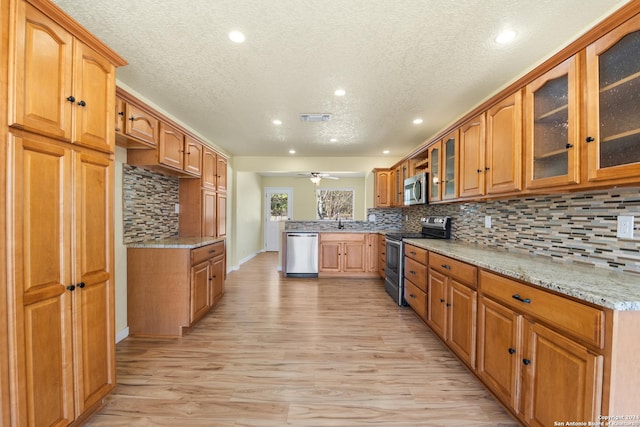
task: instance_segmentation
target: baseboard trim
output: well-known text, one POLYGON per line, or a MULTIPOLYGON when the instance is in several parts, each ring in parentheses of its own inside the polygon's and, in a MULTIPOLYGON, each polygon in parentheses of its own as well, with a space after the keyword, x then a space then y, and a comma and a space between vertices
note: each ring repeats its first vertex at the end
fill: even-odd
POLYGON ((123 340, 129 336, 129 327, 127 327, 123 329, 116 334, 116 344, 123 340))

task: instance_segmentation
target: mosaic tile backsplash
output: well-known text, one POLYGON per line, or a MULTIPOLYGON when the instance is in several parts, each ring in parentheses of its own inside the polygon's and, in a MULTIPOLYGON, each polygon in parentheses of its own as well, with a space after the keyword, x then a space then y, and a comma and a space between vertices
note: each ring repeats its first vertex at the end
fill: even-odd
POLYGON ((125 244, 170 237, 178 235, 178 214, 174 212, 175 204, 179 204, 179 182, 178 178, 164 176, 144 169, 123 163, 123 201, 124 205, 123 220, 124 224, 123 239, 125 244))
POLYGON ((576 193, 528 197, 491 201, 417 206, 402 208, 403 216, 408 215, 408 220, 403 224, 406 229, 419 230, 421 217, 428 215, 448 215, 452 217, 452 238, 488 247, 496 247, 543 256, 567 262, 579 263, 640 274, 640 188, 620 188, 615 189, 576 193), (618 215, 635 215, 634 240, 624 240, 616 237, 618 215), (484 228, 485 216, 491 216, 492 228, 484 228))

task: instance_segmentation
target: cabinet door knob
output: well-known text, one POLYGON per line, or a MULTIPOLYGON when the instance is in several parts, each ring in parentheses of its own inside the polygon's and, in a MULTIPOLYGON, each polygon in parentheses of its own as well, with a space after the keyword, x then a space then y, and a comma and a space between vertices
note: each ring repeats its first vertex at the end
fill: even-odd
POLYGON ((71 96, 70 96, 65 99, 70 102, 75 102, 75 97, 71 96))
POLYGON ((483 171, 481 169, 477 169, 477 173, 481 173, 483 171))
POLYGON ((532 362, 528 359, 523 359, 523 364, 528 365, 532 362))
POLYGON ((414 294, 411 294, 409 295, 410 297, 415 299, 416 298, 414 294))
POLYGON ((74 291, 75 289, 75 285, 70 285, 65 288, 70 291, 74 291))
POLYGON ((491 169, 489 167, 485 167, 484 169, 485 171, 489 171, 491 169))
POLYGON ((440 301, 442 303, 444 303, 445 300, 441 298, 440 301))
POLYGON ((416 275, 416 272, 412 270, 409 271, 409 272, 414 275, 416 275))
POLYGON ((121 111, 119 112, 118 113, 119 116, 124 116, 125 112, 124 114, 124 111, 121 111))
POLYGON ((594 138, 590 136, 586 137, 585 141, 588 143, 595 141, 595 138, 594 138))
POLYGON ((128 119, 133 122, 134 120, 135 122, 135 117, 133 116, 132 116, 128 119))
POLYGON ((567 143, 565 146, 566 149, 569 149, 573 147, 573 144, 567 143))
POLYGON ((511 348, 508 349, 509 354, 513 354, 517 351, 515 349, 511 348))
POLYGON ((82 100, 78 102, 78 105, 83 107, 86 106, 86 102, 83 100, 82 100))
POLYGON ((452 269, 451 268, 449 265, 443 264, 440 266, 448 270, 452 269))
POLYGON ((83 288, 85 287, 85 283, 83 282, 79 282, 81 283, 78 283, 77 287, 82 289, 83 288))

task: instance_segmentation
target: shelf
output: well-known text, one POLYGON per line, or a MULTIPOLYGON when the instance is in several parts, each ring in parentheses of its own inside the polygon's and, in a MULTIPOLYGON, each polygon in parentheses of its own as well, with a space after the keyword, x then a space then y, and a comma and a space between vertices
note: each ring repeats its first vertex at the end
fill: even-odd
POLYGON ((560 107, 547 112, 547 113, 542 114, 535 119, 536 122, 539 121, 546 119, 552 116, 562 112, 568 110, 568 104, 560 107))
POLYGON ((635 135, 640 135, 640 129, 636 129, 629 131, 609 136, 601 139, 601 143, 611 142, 624 138, 635 135))
POLYGON ((600 93, 603 93, 636 79, 640 79, 640 71, 633 74, 606 86, 602 88, 600 88, 600 93))
POLYGON ((548 152, 542 155, 536 156, 535 155, 534 160, 542 160, 547 159, 565 154, 566 152, 567 154, 567 150, 568 149, 565 148, 561 149, 548 152))

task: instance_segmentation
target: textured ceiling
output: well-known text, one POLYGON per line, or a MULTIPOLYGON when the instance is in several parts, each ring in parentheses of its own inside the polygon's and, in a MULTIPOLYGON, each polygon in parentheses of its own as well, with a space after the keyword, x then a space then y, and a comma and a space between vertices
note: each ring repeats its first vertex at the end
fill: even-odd
POLYGON ((234 156, 289 156, 288 149, 295 149, 298 156, 380 156, 385 148, 395 157, 402 156, 587 30, 627 1, 609 0, 268 0, 54 0, 58 5, 127 60, 130 64, 118 70, 116 78, 234 156), (514 44, 499 47, 492 39, 506 27, 519 33, 514 44), (332 113, 332 121, 320 123, 302 123, 297 116, 301 113, 332 113), (247 36, 243 45, 230 42, 227 35, 231 30, 240 30, 247 36), (345 97, 336 97, 333 92, 340 87, 346 90, 345 97), (416 116, 425 119, 421 125, 411 124, 416 116), (284 123, 278 127, 271 123, 276 117, 284 123))

